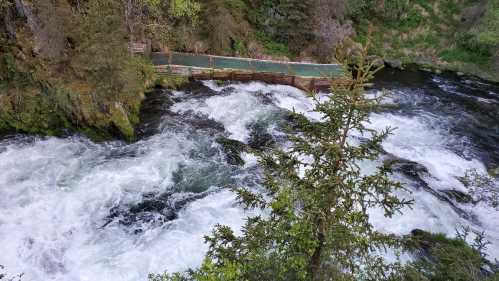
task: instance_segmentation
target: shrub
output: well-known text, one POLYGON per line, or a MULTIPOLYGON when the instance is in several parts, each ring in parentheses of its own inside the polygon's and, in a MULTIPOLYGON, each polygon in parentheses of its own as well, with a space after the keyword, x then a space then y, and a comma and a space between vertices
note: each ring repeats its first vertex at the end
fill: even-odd
POLYGON ((460 33, 457 35, 456 42, 459 47, 470 52, 475 53, 481 56, 491 56, 492 52, 492 45, 485 40, 481 40, 475 35, 469 32, 465 33, 460 33))
POLYGON ((350 17, 357 18, 358 18, 370 12, 374 9, 375 1, 376 0, 350 0, 352 1, 347 1, 347 13, 350 17))
POLYGON ((457 238, 449 238, 442 234, 438 233, 434 234, 419 230, 413 230, 411 234, 407 239, 408 247, 410 251, 416 254, 416 260, 407 266, 403 280, 414 281, 422 280, 435 281, 486 281, 498 280, 499 274, 493 271, 497 268, 486 260, 483 251, 488 243, 483 240, 483 233, 474 233, 475 237, 471 245, 466 242, 470 233, 469 227, 457 232, 457 238))
POLYGON ((383 17, 390 20, 399 20, 403 14, 407 12, 410 6, 409 4, 409 0, 385 0, 384 2, 383 13, 383 17))

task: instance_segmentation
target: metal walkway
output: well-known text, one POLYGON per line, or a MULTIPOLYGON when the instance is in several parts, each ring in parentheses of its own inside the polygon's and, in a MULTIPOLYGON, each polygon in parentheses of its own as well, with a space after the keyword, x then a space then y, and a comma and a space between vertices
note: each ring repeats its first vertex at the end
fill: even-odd
POLYGON ((293 62, 262 60, 245 58, 216 56, 199 54, 194 54, 171 52, 173 53, 152 53, 151 58, 157 73, 179 75, 188 77, 199 80, 225 80, 248 81, 261 81, 269 83, 290 85, 308 91, 329 88, 331 78, 339 76, 343 73, 342 66, 338 64, 320 64, 293 62))
POLYGON ((338 76, 342 71, 342 66, 338 64, 319 64, 275 61, 251 59, 247 58, 227 57, 198 54, 178 53, 174 52, 169 54, 161 53, 152 53, 152 59, 153 63, 158 66, 165 65, 183 66, 197 68, 220 70, 238 70, 262 73, 272 73, 296 76, 305 77, 331 77, 338 76))

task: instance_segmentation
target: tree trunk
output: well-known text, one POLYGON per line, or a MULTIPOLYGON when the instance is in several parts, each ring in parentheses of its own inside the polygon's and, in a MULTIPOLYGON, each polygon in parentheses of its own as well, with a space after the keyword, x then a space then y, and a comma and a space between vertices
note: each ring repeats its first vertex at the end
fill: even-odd
MULTIPOLYGON (((131 47, 134 42, 134 29, 132 16, 133 12, 133 4, 132 0, 127 0, 127 2, 125 12, 125 20, 127 28, 129 39, 129 47, 131 48, 131 47)), ((132 52, 132 51, 130 48, 130 52, 132 52)))
POLYGON ((322 257, 322 253, 324 245, 325 240, 325 236, 323 232, 323 221, 321 218, 318 223, 319 228, 318 231, 317 236, 318 244, 314 251, 314 252, 309 262, 309 273, 312 281, 317 281, 321 280, 321 271, 322 257))

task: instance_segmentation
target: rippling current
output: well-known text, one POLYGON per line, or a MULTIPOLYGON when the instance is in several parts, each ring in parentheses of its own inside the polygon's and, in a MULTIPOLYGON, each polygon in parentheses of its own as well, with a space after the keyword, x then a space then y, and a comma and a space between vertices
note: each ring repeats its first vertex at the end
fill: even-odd
MULTIPOLYGON (((287 111, 294 109, 314 118, 311 101, 300 91, 292 87, 259 83, 238 83, 219 85, 209 81, 179 92, 156 91, 150 95, 140 130, 141 140, 132 144, 118 142, 94 143, 84 137, 40 138, 19 135, 7 137, 0 141, 0 263, 10 273, 25 273, 23 280, 145 280, 148 273, 183 270, 199 265, 207 248, 202 239, 216 223, 226 224, 237 230, 241 227, 247 214, 235 204, 231 186, 259 187, 260 173, 255 155, 244 152, 240 155, 243 165, 234 165, 219 142, 222 137, 257 146, 286 142, 282 130, 287 111)), ((380 129, 390 126, 395 131, 384 143, 385 156, 376 163, 363 163, 363 167, 367 172, 385 159, 396 159, 400 165, 392 177, 403 182, 411 192, 400 193, 400 197, 415 198, 414 206, 388 221, 380 210, 371 210, 371 220, 379 230, 405 235, 415 228, 454 235, 457 225, 465 225, 486 233, 492 244, 488 250, 489 256, 499 258, 499 212, 483 203, 473 204, 458 200, 455 195, 467 190, 459 180, 470 168, 485 173, 499 166, 499 87, 472 79, 438 76, 426 73, 386 70, 378 76, 372 94, 384 87, 393 93, 385 102, 384 110, 372 114, 370 127, 380 129)))

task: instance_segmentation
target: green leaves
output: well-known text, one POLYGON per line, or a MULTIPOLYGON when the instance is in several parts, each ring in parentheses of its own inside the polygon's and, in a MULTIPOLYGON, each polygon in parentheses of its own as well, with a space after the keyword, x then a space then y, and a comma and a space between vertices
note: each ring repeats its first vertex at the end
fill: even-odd
MULTIPOLYGON (((201 6, 197 1, 193 0, 171 0, 170 3, 170 11, 169 11, 171 15, 178 18, 185 17, 192 19, 193 22, 197 22, 197 18, 199 13, 201 10, 201 6)), ((160 1, 158 0, 152 0, 155 1, 160 1)))

